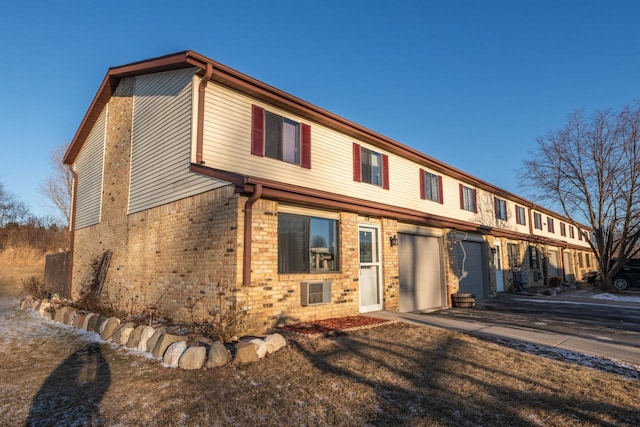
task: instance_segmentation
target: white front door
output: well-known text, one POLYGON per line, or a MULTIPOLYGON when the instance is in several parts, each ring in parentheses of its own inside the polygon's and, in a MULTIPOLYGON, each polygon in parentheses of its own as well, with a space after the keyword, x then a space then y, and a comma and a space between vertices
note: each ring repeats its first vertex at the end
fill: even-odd
POLYGON ((497 292, 504 292, 504 284, 502 267, 501 248, 500 244, 496 241, 495 245, 494 264, 495 268, 496 280, 496 284, 497 292))
POLYGON ((380 285, 380 269, 381 271, 380 254, 379 229, 374 226, 365 226, 363 225, 359 227, 359 253, 360 273, 359 277, 360 299, 360 312, 368 312, 382 310, 382 289, 380 285))

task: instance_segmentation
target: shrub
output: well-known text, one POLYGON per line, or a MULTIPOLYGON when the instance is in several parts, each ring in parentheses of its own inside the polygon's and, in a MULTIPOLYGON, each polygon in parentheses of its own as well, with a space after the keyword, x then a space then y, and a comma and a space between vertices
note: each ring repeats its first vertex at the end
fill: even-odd
POLYGON ((50 294, 45 289, 44 281, 40 278, 36 276, 32 276, 22 280, 23 288, 27 293, 37 299, 49 298, 50 294))

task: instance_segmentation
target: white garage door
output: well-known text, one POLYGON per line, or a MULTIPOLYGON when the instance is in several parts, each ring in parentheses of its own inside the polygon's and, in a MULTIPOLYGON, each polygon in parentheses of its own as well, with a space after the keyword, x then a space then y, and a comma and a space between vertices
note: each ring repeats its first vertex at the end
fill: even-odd
POLYGON ((443 308, 443 287, 442 266, 440 244, 441 238, 418 235, 399 233, 399 273, 400 295, 400 312, 439 308, 443 308))

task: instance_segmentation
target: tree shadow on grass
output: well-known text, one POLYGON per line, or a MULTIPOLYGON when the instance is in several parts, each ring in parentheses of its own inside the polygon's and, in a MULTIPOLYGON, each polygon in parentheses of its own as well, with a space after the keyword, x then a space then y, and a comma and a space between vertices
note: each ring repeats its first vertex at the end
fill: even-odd
POLYGON ((91 343, 76 351, 54 370, 44 383, 32 402, 26 426, 81 425, 102 425, 99 406, 111 383, 111 375, 109 366, 103 356, 98 343, 91 343))
POLYGON ((326 338, 337 344, 318 353, 303 343, 296 344, 299 352, 324 374, 347 378, 370 387, 378 403, 378 411, 371 413, 367 422, 377 425, 532 425, 543 423, 609 425, 636 425, 640 420, 637 407, 627 407, 624 403, 604 402, 590 395, 577 395, 566 391, 563 381, 546 380, 527 373, 527 368, 505 371, 488 360, 481 360, 473 354, 475 349, 467 340, 459 338, 453 333, 431 342, 421 342, 419 338, 411 344, 405 342, 401 344, 394 338, 369 340, 361 333, 326 338))

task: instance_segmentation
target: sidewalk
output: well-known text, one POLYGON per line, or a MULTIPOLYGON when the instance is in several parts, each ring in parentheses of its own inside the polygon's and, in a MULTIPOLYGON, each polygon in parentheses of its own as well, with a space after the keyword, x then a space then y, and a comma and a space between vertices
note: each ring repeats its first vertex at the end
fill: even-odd
MULTIPOLYGON (((607 337, 589 338, 579 337, 571 335, 535 330, 520 326, 507 327, 503 325, 494 325, 489 321, 468 321, 427 314, 409 313, 403 313, 392 311, 380 311, 366 314, 372 317, 391 320, 397 320, 416 325, 433 327, 465 333, 473 336, 495 338, 524 342, 603 358, 612 359, 640 366, 640 348, 634 346, 617 344, 606 342, 607 337)), ((603 304, 610 305, 621 304, 640 308, 640 303, 633 303, 617 301, 602 301, 589 298, 582 298, 554 296, 545 296, 539 298, 550 299, 558 299, 593 304, 603 304)), ((521 296, 526 298, 537 298, 530 296, 521 296)), ((520 295, 512 295, 514 299, 520 295)))

